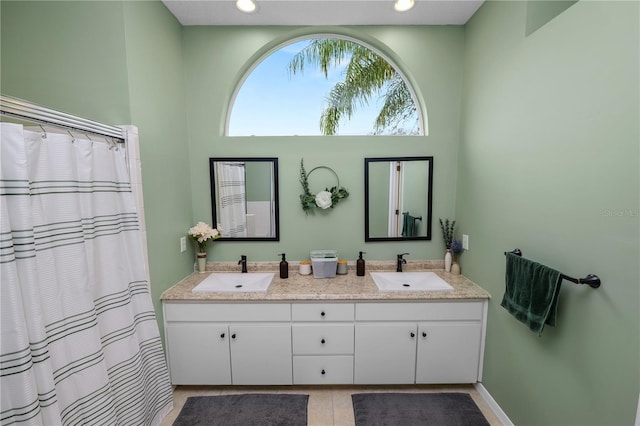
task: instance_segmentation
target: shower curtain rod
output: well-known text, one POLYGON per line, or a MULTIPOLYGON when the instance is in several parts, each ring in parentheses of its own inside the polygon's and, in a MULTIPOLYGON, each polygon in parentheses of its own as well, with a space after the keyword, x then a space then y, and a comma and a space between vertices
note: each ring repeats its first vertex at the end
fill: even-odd
POLYGON ((124 131, 118 127, 104 124, 51 109, 20 99, 4 95, 0 95, 0 114, 19 119, 37 123, 62 127, 73 131, 88 132, 93 134, 117 139, 118 143, 125 143, 124 131))

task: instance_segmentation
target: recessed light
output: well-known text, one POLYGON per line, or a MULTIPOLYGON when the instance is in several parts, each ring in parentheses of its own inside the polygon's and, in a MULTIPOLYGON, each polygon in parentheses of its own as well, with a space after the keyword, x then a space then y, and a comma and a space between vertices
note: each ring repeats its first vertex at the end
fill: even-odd
POLYGON ((396 0, 394 4, 394 9, 399 12, 402 12, 407 11, 413 7, 414 5, 414 0, 396 0))
POLYGON ((236 7, 241 11, 246 13, 250 13, 256 10, 256 4, 251 0, 237 0, 236 3, 236 7))

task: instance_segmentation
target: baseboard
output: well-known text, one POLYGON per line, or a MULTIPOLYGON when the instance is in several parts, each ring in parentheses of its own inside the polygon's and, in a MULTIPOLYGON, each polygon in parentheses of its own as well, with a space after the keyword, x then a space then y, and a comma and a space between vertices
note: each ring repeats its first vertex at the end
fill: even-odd
POLYGON ((489 405, 492 410, 497 417, 500 421, 502 425, 507 426, 515 426, 506 414, 482 384, 483 383, 474 383, 474 386, 487 405, 489 405))

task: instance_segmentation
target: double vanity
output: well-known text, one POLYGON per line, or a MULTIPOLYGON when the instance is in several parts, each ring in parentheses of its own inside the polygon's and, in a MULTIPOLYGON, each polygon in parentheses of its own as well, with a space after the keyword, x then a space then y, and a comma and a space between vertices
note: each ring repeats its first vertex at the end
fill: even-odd
POLYGON ((291 270, 287 279, 280 279, 276 272, 277 264, 272 262, 251 263, 249 274, 238 274, 236 264, 220 262, 209 264, 210 272, 190 275, 162 294, 168 360, 172 384, 244 385, 339 384, 414 384, 473 383, 481 381, 487 309, 489 294, 464 276, 443 272, 441 262, 414 261, 405 266, 406 272, 396 273, 389 262, 369 262, 366 276, 358 278, 352 269, 345 275, 322 279, 301 275, 291 270))

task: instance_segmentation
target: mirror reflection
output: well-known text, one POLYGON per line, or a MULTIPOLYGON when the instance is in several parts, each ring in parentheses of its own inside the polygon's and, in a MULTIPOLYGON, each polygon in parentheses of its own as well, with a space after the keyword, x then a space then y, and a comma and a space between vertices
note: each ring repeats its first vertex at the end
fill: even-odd
POLYGON ((431 240, 432 204, 433 157, 387 157, 385 158, 365 158, 365 241, 431 240))
POLYGON ((248 241, 266 240, 279 241, 278 182, 278 158, 210 158, 210 170, 213 223, 222 225, 222 235, 221 240, 248 241))

